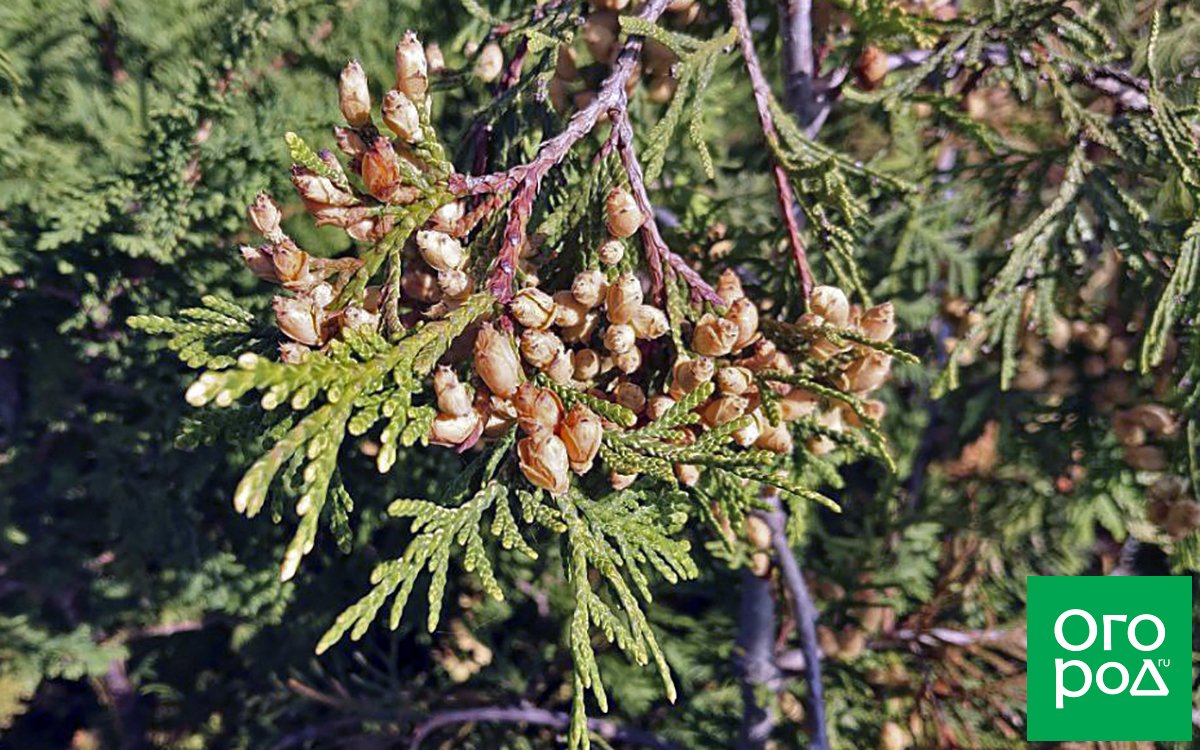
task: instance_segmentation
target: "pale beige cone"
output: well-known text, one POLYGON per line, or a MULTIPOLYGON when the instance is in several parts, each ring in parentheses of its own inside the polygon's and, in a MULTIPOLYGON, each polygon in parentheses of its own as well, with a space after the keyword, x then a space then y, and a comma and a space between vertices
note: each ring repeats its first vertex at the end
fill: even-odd
POLYGON ((531 483, 556 495, 561 495, 568 490, 570 482, 570 462, 565 444, 558 436, 547 430, 542 430, 535 434, 522 439, 518 444, 517 448, 520 470, 531 483))

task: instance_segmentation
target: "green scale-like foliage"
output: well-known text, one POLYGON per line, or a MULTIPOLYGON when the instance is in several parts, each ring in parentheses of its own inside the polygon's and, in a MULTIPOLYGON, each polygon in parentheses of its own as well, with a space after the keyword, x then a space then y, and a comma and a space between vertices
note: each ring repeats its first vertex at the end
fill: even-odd
POLYGON ((413 403, 413 395, 423 389, 420 379, 429 373, 451 342, 490 306, 490 298, 481 295, 474 297, 443 320, 425 324, 393 344, 371 330, 352 329, 325 352, 308 353, 303 362, 293 365, 270 361, 251 352, 238 357, 238 368, 205 372, 188 391, 189 402, 200 406, 212 400, 217 406, 229 406, 248 391, 262 391, 261 406, 269 411, 285 403, 294 412, 307 412, 247 471, 234 494, 234 507, 251 518, 261 512, 271 485, 283 467, 294 457, 304 463, 296 513, 302 520, 284 558, 281 575, 285 581, 295 575, 302 557, 313 550, 321 516, 335 477, 340 447, 347 434, 361 435, 379 421, 385 421, 376 465, 384 473, 395 463, 398 446, 407 447, 424 440, 435 412, 431 407, 413 403))

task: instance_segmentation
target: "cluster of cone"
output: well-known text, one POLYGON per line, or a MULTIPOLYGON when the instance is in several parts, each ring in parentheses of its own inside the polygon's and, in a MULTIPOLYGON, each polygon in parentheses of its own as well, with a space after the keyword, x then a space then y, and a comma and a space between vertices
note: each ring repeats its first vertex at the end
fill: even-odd
MULTIPOLYGON (((395 83, 380 100, 379 119, 385 129, 377 128, 368 80, 359 62, 350 61, 339 76, 338 104, 347 126, 334 127, 335 142, 347 159, 346 168, 329 149, 316 154, 325 168, 320 172, 298 163, 292 167, 292 182, 317 226, 338 226, 354 240, 370 242, 380 239, 394 226, 395 216, 385 209, 390 205, 406 205, 421 197, 413 178, 431 170, 415 149, 426 139, 420 109, 427 107, 429 71, 442 67, 440 51, 433 44, 426 50, 412 31, 405 34, 395 49, 395 83), (346 176, 346 169, 359 177, 365 193, 355 191, 346 176)), ((292 294, 274 298, 277 326, 290 340, 280 348, 286 361, 297 361, 310 348, 323 346, 347 327, 378 324, 379 288, 369 288, 361 304, 330 310, 337 289, 336 280, 357 269, 362 263, 355 258, 327 259, 311 256, 281 230, 282 212, 270 197, 261 193, 249 209, 250 221, 266 243, 240 248, 244 261, 259 278, 279 284, 292 294)), ((404 290, 419 301, 445 298, 448 307, 460 302, 472 292, 472 281, 462 269, 466 256, 454 235, 464 212, 461 202, 449 202, 438 209, 416 235, 416 244, 434 273, 404 278, 404 290)))
POLYGON ((1113 432, 1121 444, 1125 461, 1135 469, 1161 474, 1148 489, 1147 519, 1174 540, 1178 540, 1200 529, 1200 506, 1189 492, 1188 481, 1182 477, 1168 473, 1171 463, 1164 443, 1179 434, 1180 423, 1178 415, 1172 410, 1158 403, 1143 403, 1115 412, 1112 418, 1113 432))
POLYGON ((1167 535, 1176 540, 1189 535, 1200 527, 1200 506, 1188 491, 1188 483, 1183 477, 1168 475, 1161 478, 1150 487, 1148 494, 1147 518, 1153 523, 1162 528, 1167 535))
MULTIPOLYGON (((584 108, 596 97, 597 89, 622 49, 619 14, 632 8, 630 0, 594 0, 578 36, 583 45, 564 45, 560 47, 554 73, 547 85, 548 99, 557 112, 564 115, 572 108, 584 108)), ((657 103, 664 103, 672 99, 677 83, 674 67, 679 59, 671 49, 655 40, 647 38, 643 43, 641 56, 626 84, 627 93, 632 94, 640 82, 644 85, 647 98, 657 103)), ((667 7, 668 20, 679 26, 687 26, 699 18, 703 10, 699 0, 672 0, 667 7)))
MULTIPOLYGON (((433 377, 439 412, 430 429, 430 442, 466 448, 482 437, 496 437, 516 423, 524 436, 517 446, 521 470, 532 483, 558 494, 567 491, 571 471, 581 475, 592 469, 604 429, 618 428, 579 402, 568 411, 555 391, 532 384, 528 375, 539 371, 559 386, 590 391, 596 396, 614 401, 639 414, 645 411, 648 399, 642 386, 635 383, 642 365, 642 348, 670 331, 665 311, 646 302, 641 280, 633 273, 618 273, 615 268, 624 258, 623 240, 637 231, 646 219, 628 191, 615 187, 607 197, 605 218, 610 237, 597 254, 602 266, 579 273, 569 288, 550 294, 533 285, 520 290, 508 304, 509 316, 500 327, 487 323, 475 335, 472 365, 480 385, 474 389, 460 382, 451 368, 441 367, 433 377)), ((430 266, 440 260, 421 248, 430 266)), ((633 479, 616 476, 613 484, 626 485, 633 479)))
POLYGON ((301 249, 280 227, 282 215, 277 205, 265 194, 260 194, 249 209, 251 223, 267 242, 259 247, 243 246, 241 252, 244 262, 258 278, 280 285, 292 294, 275 296, 273 303, 277 326, 289 339, 279 347, 284 361, 296 362, 312 347, 319 347, 338 335, 343 329, 362 325, 373 326, 378 324, 378 290, 372 290, 362 306, 352 305, 333 311, 330 306, 336 296, 335 286, 329 279, 355 271, 362 263, 354 258, 328 259, 313 256, 301 249))
MULTIPOLYGON (((871 342, 882 343, 889 342, 895 332, 894 308, 890 302, 864 309, 856 304, 850 304, 844 292, 836 287, 819 285, 811 293, 808 312, 798 320, 801 330, 806 330, 809 343, 806 353, 809 359, 824 364, 833 385, 841 390, 863 398, 863 412, 872 421, 882 420, 886 405, 879 400, 864 398, 883 385, 891 373, 892 356, 882 351, 838 336, 837 331, 853 332, 871 342)), ((794 389, 785 396, 785 403, 805 398, 807 405, 798 412, 793 409, 794 417, 814 417, 819 424, 835 433, 843 432, 847 427, 862 427, 860 419, 847 402, 840 401, 822 406, 820 400, 801 389, 794 389)), ((821 456, 837 447, 830 437, 821 436, 808 440, 807 447, 810 452, 821 456)))
MULTIPOLYGON (((619 273, 612 267, 622 259, 621 239, 632 234, 645 220, 632 197, 619 187, 607 196, 606 219, 611 237, 597 254, 603 267, 579 272, 568 289, 550 293, 534 286, 521 289, 507 305, 512 327, 485 324, 476 334, 472 368, 480 383, 474 390, 447 368, 440 368, 433 381, 440 409, 428 435, 432 442, 466 448, 482 438, 499 436, 515 422, 523 434, 517 449, 523 474, 534 484, 557 494, 567 490, 571 473, 584 474, 592 468, 604 432, 624 430, 577 401, 568 411, 554 390, 533 384, 529 375, 539 372, 557 385, 617 403, 637 415, 639 425, 655 421, 688 394, 711 380, 714 394, 695 409, 702 421, 678 432, 682 440, 693 441, 699 433, 750 414, 754 418, 732 434, 737 444, 790 454, 794 442, 787 423, 807 417, 836 432, 857 424, 858 417, 841 402, 833 404, 803 389, 776 382, 764 386, 756 373, 795 371, 790 359, 759 334, 759 310, 745 295, 736 273, 725 271, 716 289, 726 305, 722 314, 706 313, 690 327, 689 355, 677 358, 665 391, 653 394, 642 367, 643 355, 671 330, 666 312, 647 302, 643 279, 633 272, 619 273), (779 397, 781 422, 772 426, 763 408, 760 387, 771 387, 779 397)), ((834 287, 817 287, 810 301, 810 311, 799 322, 811 330, 810 356, 829 365, 838 388, 863 396, 882 385, 890 369, 890 357, 864 345, 833 341, 822 333, 830 327, 855 331, 873 341, 887 341, 895 330, 892 309, 887 303, 863 312, 834 287)), ((687 485, 699 479, 699 466, 676 465, 676 476, 687 485)), ((836 446, 827 436, 810 439, 808 449, 823 454, 836 446)), ((609 478, 615 488, 627 487, 636 477, 613 472, 609 478)), ((866 401, 869 416, 882 417, 883 403, 866 401)))
MULTIPOLYGON (((648 302, 645 276, 624 270, 625 243, 648 219, 630 191, 617 186, 605 197, 605 221, 609 237, 595 253, 596 265, 576 275, 569 288, 549 293, 538 286, 537 270, 525 256, 520 259, 524 287, 508 303, 506 317, 473 329, 472 376, 463 382, 452 367, 440 366, 432 378, 438 413, 426 435, 430 442, 466 450, 481 439, 498 437, 517 424, 522 434, 517 450, 520 468, 531 483, 555 493, 566 492, 572 475, 592 470, 605 430, 624 430, 575 399, 568 410, 556 391, 533 383, 538 372, 558 388, 576 390, 624 406, 642 424, 653 422, 689 393, 711 381, 714 394, 696 408, 701 422, 676 434, 690 443, 701 433, 747 415, 753 417, 732 435, 737 444, 790 454, 794 440, 787 424, 803 418, 827 428, 807 445, 815 453, 827 453, 837 445, 826 435, 857 425, 859 417, 846 405, 773 380, 768 383, 759 373, 794 373, 792 361, 759 333, 759 311, 731 270, 722 275, 717 290, 725 305, 678 329, 689 351, 680 352, 664 388, 655 394, 642 358, 665 348, 659 340, 672 331, 666 311, 648 302), (782 419, 775 425, 767 418, 760 387, 773 389, 782 419)), ((364 191, 354 190, 339 160, 326 150, 317 155, 323 165, 294 165, 291 179, 317 225, 338 226, 357 241, 377 241, 391 229, 397 212, 388 209, 418 200, 421 176, 433 168, 422 160, 422 141, 433 136, 425 122, 429 70, 440 65, 437 49, 426 50, 411 31, 396 45, 396 84, 383 95, 379 114, 386 131, 375 126, 370 88, 359 63, 348 63, 339 80, 339 106, 348 126, 335 128, 336 140, 364 191)), ((242 247, 243 260, 261 278, 281 285, 288 293, 275 298, 276 324, 289 341, 281 346, 283 361, 299 361, 309 349, 324 346, 346 328, 380 325, 381 289, 372 286, 349 306, 332 305, 344 280, 362 264, 357 259, 322 259, 304 251, 282 231, 280 208, 264 193, 250 206, 250 222, 266 241, 261 247, 242 247)), ((892 364, 888 355, 836 335, 853 330, 859 339, 886 342, 895 330, 890 304, 862 311, 834 287, 817 287, 799 324, 808 334, 808 351, 799 354, 818 363, 836 388, 864 397, 884 382, 892 364)), ((462 203, 450 202, 434 213, 409 244, 397 295, 412 316, 437 317, 463 303, 476 287, 461 238, 468 233, 462 203)), ((681 464, 674 469, 681 482, 694 484, 701 468, 681 464)), ((636 477, 613 473, 609 478, 616 489, 628 486, 636 477)), ((866 400, 867 416, 881 418, 883 404, 866 400)), ((617 12, 621 7, 603 7, 598 13, 617 12)))

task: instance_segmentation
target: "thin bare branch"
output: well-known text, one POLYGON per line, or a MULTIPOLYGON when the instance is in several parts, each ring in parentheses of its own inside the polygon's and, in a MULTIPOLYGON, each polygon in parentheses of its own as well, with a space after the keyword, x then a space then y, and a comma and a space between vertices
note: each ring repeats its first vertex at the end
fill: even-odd
POLYGON ((738 750, 763 750, 777 721, 773 704, 760 702, 760 693, 764 688, 777 694, 782 686, 782 676, 774 655, 777 621, 774 596, 769 579, 760 578, 746 568, 741 575, 740 590, 741 599, 738 613, 735 667, 739 678, 743 703, 741 728, 737 746, 738 750))
POLYGON ((778 12, 783 48, 784 103, 790 111, 794 113, 801 127, 806 131, 816 123, 818 128, 828 112, 828 92, 820 88, 816 73, 816 57, 813 43, 812 24, 812 0, 778 0, 778 12))
POLYGON ((626 108, 612 110, 609 114, 614 123, 618 152, 630 184, 634 198, 643 214, 648 217, 640 231, 646 251, 651 277, 651 288, 656 302, 662 302, 664 270, 681 275, 692 291, 694 297, 721 305, 725 302, 706 281, 679 256, 671 251, 662 237, 657 222, 656 212, 649 198, 642 169, 635 150, 632 124, 626 108))
POLYGON ((771 509, 756 512, 770 529, 772 546, 776 556, 776 561, 782 575, 782 583, 789 594, 801 648, 805 658, 805 674, 808 687, 808 709, 812 727, 812 737, 809 747, 813 750, 828 750, 829 746, 826 725, 825 706, 821 670, 821 655, 816 633, 817 612, 798 562, 787 536, 786 527, 786 517, 777 495, 771 495, 765 498, 771 509))
MULTIPOLYGON (((741 52, 750 78, 761 129, 772 151, 779 141, 770 109, 771 94, 754 47, 744 0, 729 0, 729 7, 733 23, 738 33, 741 52)), ((780 211, 785 224, 790 247, 799 278, 803 295, 807 299, 814 285, 814 281, 801 237, 795 196, 786 171, 772 154, 772 174, 775 182, 780 211)))

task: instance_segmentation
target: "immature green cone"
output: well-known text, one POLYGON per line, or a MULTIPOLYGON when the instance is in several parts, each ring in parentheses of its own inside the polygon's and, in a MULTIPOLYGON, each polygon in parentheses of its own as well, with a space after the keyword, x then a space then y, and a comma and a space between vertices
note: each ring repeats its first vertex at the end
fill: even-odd
POLYGON ((351 60, 345 67, 341 73, 339 81, 339 105, 343 116, 351 127, 361 127, 370 122, 371 114, 371 107, 370 96, 367 78, 361 64, 356 60, 351 60))

